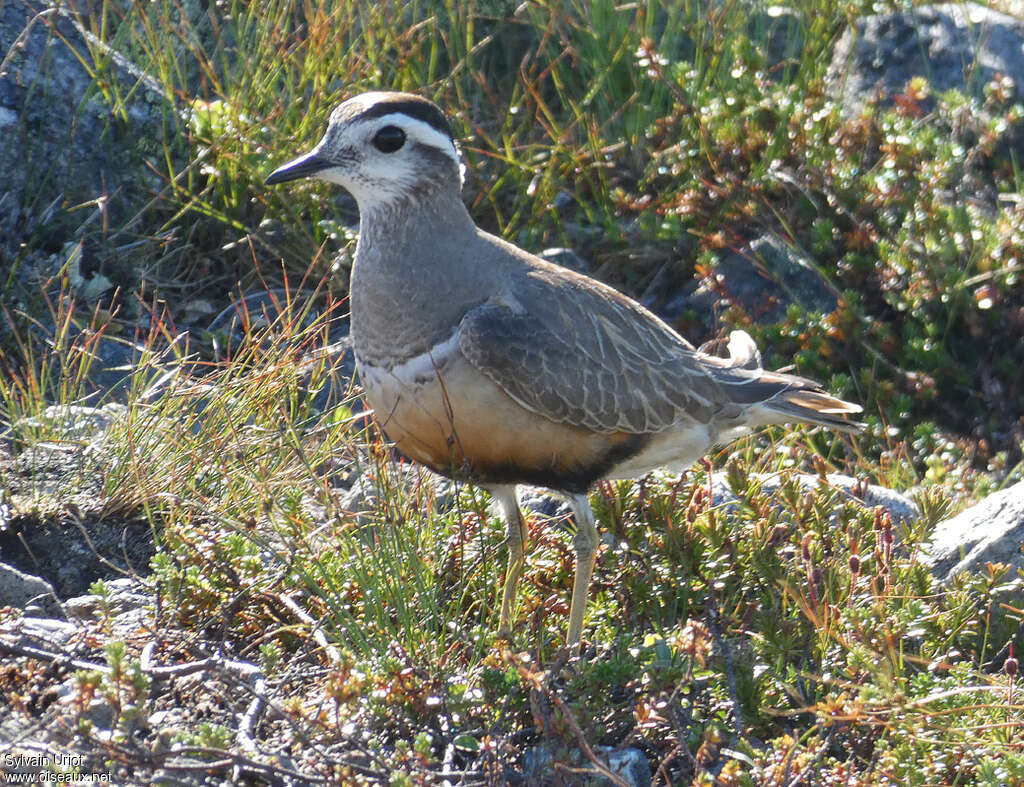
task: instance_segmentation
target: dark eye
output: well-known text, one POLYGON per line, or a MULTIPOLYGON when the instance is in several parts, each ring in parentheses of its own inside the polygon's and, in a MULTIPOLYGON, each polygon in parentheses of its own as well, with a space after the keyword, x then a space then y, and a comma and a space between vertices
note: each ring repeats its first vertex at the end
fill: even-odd
POLYGON ((377 149, 384 153, 392 153, 398 151, 404 144, 406 140, 406 134, 402 129, 396 126, 385 126, 378 131, 373 139, 373 143, 377 149))

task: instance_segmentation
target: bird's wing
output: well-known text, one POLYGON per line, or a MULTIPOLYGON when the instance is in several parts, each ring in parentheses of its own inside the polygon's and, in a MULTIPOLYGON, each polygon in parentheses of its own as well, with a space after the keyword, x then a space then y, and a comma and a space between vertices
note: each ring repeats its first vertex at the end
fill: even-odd
POLYGON ((490 300, 466 312, 459 326, 459 349, 470 362, 520 404, 552 420, 602 432, 653 433, 682 422, 708 423, 729 397, 699 360, 695 349, 651 313, 610 288, 582 277, 569 276, 539 267, 516 281, 508 298, 490 300))

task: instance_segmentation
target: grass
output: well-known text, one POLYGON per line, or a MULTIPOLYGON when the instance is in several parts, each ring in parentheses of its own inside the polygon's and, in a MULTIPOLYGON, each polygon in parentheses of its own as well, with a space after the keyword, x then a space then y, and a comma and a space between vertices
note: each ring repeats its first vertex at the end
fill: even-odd
MULTIPOLYGON (((224 3, 193 19, 173 2, 103 8, 86 19, 98 36, 134 58, 186 112, 190 163, 180 172, 168 154, 165 192, 139 226, 83 229, 86 239, 133 252, 106 271, 124 290, 99 304, 73 297, 71 250, 38 293, 9 278, 0 293, 4 314, 0 417, 9 454, 55 445, 84 459, 65 484, 0 493, 17 517, 70 516, 91 488, 90 504, 107 516, 144 516, 159 543, 151 566, 167 663, 189 659, 199 642, 260 667, 289 730, 310 752, 345 744, 360 730, 359 757, 305 762, 309 772, 330 780, 427 784, 444 770, 500 781, 541 745, 564 778, 599 744, 640 747, 659 784, 1004 784, 1024 782, 1021 712, 1012 646, 1022 647, 1019 579, 998 564, 940 587, 920 559, 932 527, 967 502, 1020 477, 1020 424, 984 380, 999 379, 1005 401, 1019 400, 1019 264, 1024 248, 1019 202, 982 209, 963 190, 1021 193, 1009 134, 1022 109, 997 82, 978 100, 912 83, 896 104, 846 119, 823 85, 828 54, 844 23, 872 6, 801 1, 783 18, 691 3, 619 5, 597 3, 224 3), (267 190, 264 174, 317 141, 333 104, 361 89, 416 89, 450 111, 470 167, 466 198, 479 223, 531 249, 566 244, 582 252, 599 276, 636 295, 694 278, 712 280, 716 255, 769 232, 810 253, 840 301, 829 315, 791 307, 779 323, 763 325, 724 292, 720 322, 752 331, 771 365, 789 364, 866 406, 868 429, 857 439, 778 429, 742 441, 711 458, 741 502, 729 508, 708 494, 707 470, 601 486, 590 496, 606 541, 600 552, 587 620, 588 658, 567 665, 559 656, 572 578, 572 551, 562 523, 530 516, 531 550, 518 600, 515 650, 493 638, 505 558, 501 526, 474 487, 441 485, 390 455, 326 347, 343 304, 353 232, 349 205, 311 183, 267 190), (100 342, 129 339, 142 349, 122 391, 123 413, 99 436, 70 433, 49 406, 108 402, 88 381, 100 342), (914 493, 922 516, 903 526, 820 483, 806 489, 795 474, 838 471, 914 493), (236 284, 283 293, 265 313, 239 313, 239 332, 203 331, 202 302, 220 309, 236 284), (764 492, 763 474, 782 474, 778 492, 764 492), (365 478, 362 497, 346 496, 356 478, 365 478), (798 41, 776 62, 771 47, 798 41)), ((79 697, 106 696, 117 713, 114 746, 151 745, 141 721, 167 698, 146 682, 139 648, 106 630, 105 670, 80 675, 79 697)), ((238 720, 226 717, 180 731, 178 743, 211 753, 232 751, 238 720)), ((697 342, 704 339, 693 314, 676 325, 697 342)))

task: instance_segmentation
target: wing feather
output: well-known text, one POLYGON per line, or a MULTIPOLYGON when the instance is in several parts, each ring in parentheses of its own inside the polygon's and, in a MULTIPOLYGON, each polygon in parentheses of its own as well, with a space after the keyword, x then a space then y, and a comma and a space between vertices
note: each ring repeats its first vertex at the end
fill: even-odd
POLYGON ((522 405, 555 421, 603 432, 653 433, 686 421, 708 423, 727 397, 699 360, 697 351, 657 317, 612 289, 586 279, 538 268, 522 279, 508 298, 488 301, 470 310, 460 322, 459 349, 471 363, 522 405))

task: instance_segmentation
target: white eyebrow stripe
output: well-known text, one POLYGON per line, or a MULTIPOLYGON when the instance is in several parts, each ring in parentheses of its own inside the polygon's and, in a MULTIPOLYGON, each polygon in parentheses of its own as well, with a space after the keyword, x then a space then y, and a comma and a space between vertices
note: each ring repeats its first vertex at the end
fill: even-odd
POLYGON ((461 166, 461 162, 453 140, 445 133, 440 131, 431 125, 401 112, 396 112, 373 118, 364 122, 371 123, 380 128, 389 125, 395 125, 405 129, 409 136, 419 142, 436 148, 450 157, 456 164, 461 166))

